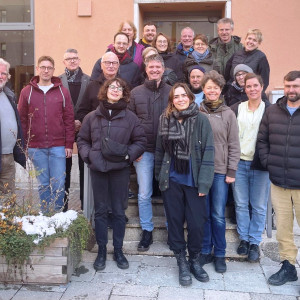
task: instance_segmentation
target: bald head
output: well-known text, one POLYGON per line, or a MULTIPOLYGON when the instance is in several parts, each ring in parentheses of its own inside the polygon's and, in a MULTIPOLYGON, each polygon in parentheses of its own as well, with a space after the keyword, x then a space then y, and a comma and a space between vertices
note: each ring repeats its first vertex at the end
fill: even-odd
POLYGON ((101 61, 101 67, 103 71, 105 78, 110 79, 115 78, 117 74, 119 67, 119 60, 117 56, 117 55, 112 52, 107 52, 102 56, 101 61))

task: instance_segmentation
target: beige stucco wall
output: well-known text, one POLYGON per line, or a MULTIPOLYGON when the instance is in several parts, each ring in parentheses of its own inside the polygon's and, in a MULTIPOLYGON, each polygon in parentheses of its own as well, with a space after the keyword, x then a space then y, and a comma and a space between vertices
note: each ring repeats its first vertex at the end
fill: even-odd
POLYGON ((241 36, 244 40, 246 33, 249 28, 259 28, 263 34, 263 41, 260 48, 267 56, 271 68, 270 85, 268 90, 283 87, 283 78, 286 73, 292 70, 300 69, 300 61, 299 57, 300 49, 300 23, 299 19, 300 13, 300 0, 232 0, 232 17, 236 23, 235 34, 241 36))
MULTIPOLYGON (((36 0, 35 5, 35 52, 36 58, 45 54, 53 56, 56 62, 56 76, 63 72, 62 56, 65 50, 70 47, 78 49, 82 60, 81 64, 84 71, 90 74, 95 61, 104 53, 108 44, 112 42, 112 37, 117 30, 120 22, 127 19, 133 20, 133 0, 92 0, 92 17, 77 17, 77 0, 36 0)), ((269 90, 282 87, 282 78, 289 71, 293 69, 300 69, 299 51, 300 47, 300 28, 299 24, 300 8, 300 0, 232 0, 232 16, 235 22, 235 34, 240 36, 244 39, 246 33, 249 28, 260 28, 265 36, 260 49, 265 52, 271 65, 271 74, 269 90)))

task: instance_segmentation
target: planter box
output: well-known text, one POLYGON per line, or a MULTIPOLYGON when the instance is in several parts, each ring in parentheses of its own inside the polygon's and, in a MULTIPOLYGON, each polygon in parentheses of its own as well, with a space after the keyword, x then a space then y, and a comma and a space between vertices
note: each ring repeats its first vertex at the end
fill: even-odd
POLYGON ((80 253, 71 253, 70 244, 68 238, 57 238, 49 247, 45 247, 44 251, 38 250, 34 250, 27 261, 22 268, 15 265, 7 265, 5 258, 6 257, 0 256, 0 282, 10 283, 33 284, 64 284, 68 283, 75 268, 80 261, 80 253))

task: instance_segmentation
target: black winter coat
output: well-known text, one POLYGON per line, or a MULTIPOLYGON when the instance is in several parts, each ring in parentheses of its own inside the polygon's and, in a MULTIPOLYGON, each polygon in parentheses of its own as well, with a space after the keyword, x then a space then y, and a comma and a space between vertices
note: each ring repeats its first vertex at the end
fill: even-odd
POLYGON ((258 138, 258 145, 259 155, 262 165, 267 168, 270 174, 270 179, 273 184, 282 188, 295 189, 300 189, 300 108, 297 109, 292 116, 290 114, 286 107, 287 103, 286 97, 282 97, 274 104, 269 107, 264 115, 259 129, 258 138))
POLYGON ((245 51, 245 48, 234 53, 232 57, 229 60, 226 65, 225 72, 225 78, 227 82, 231 82, 234 80, 233 75, 234 68, 239 64, 244 64, 252 68, 253 72, 261 76, 263 80, 264 84, 264 91, 266 90, 269 84, 270 68, 266 55, 261 51, 257 49, 250 51, 245 51))
POLYGON ((131 162, 132 162, 142 155, 145 149, 146 143, 146 139, 144 131, 136 115, 129 110, 125 109, 111 119, 110 130, 110 138, 114 141, 123 144, 128 145, 128 150, 129 160, 125 160, 122 162, 111 162, 104 159, 101 152, 101 139, 107 137, 109 122, 101 112, 99 105, 98 108, 87 115, 83 122, 80 130, 78 134, 77 145, 81 156, 84 162, 88 164, 88 167, 95 171, 106 172, 113 170, 119 170, 129 166, 131 162))
MULTIPOLYGON (((141 71, 139 67, 136 63, 133 62, 132 58, 126 58, 120 65, 118 73, 118 77, 119 77, 126 81, 129 86, 131 89, 141 84, 141 71)), ((101 57, 95 64, 93 68, 91 76, 91 80, 97 80, 102 72, 101 67, 101 57)))
MULTIPOLYGON (((24 139, 21 124, 20 117, 17 109, 16 102, 16 98, 14 93, 6 86, 4 86, 3 91, 7 97, 15 113, 18 131, 17 136, 17 141, 15 146, 14 147, 13 152, 14 160, 18 163, 23 167, 25 168, 26 166, 26 159, 25 154, 24 139)), ((0 123, 0 157, 1 157, 2 146, 1 131, 1 121, 0 123)), ((1 160, 0 158, 0 171, 1 173, 1 160)))
POLYGON ((177 78, 177 82, 182 82, 183 80, 183 63, 179 60, 175 54, 170 52, 171 53, 159 53, 162 57, 164 61, 165 68, 168 68, 173 70, 176 74, 177 78))
POLYGON ((167 106, 169 93, 172 87, 162 81, 161 81, 158 87, 156 81, 150 81, 146 79, 144 84, 139 86, 135 88, 131 91, 131 96, 130 100, 129 109, 133 111, 137 116, 140 120, 144 129, 147 139, 146 151, 154 153, 155 152, 156 140, 158 130, 159 118, 160 116, 167 106))

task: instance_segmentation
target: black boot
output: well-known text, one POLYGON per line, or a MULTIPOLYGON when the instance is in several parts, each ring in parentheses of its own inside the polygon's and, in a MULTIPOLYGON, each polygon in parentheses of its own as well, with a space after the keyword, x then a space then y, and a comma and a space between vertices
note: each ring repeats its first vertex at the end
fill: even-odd
POLYGON ((99 244, 98 249, 98 254, 93 266, 96 271, 100 271, 105 269, 106 265, 106 257, 107 251, 106 246, 100 246, 99 244))
POLYGON ((113 259, 116 261, 118 268, 123 269, 127 269, 129 268, 129 264, 126 258, 123 253, 122 248, 114 248, 114 252, 113 259))
POLYGON ((199 253, 190 253, 189 262, 190 266, 190 270, 191 272, 197 280, 203 282, 207 282, 209 281, 209 277, 205 270, 202 267, 200 262, 200 258, 201 254, 199 253))
POLYGON ((151 244, 153 243, 152 232, 145 230, 143 230, 142 234, 142 238, 138 245, 137 250, 141 252, 143 252, 148 251, 151 244))
POLYGON ((296 269, 294 265, 290 264, 288 260, 284 260, 282 263, 282 266, 280 270, 276 273, 270 276, 268 280, 268 283, 272 285, 279 286, 291 281, 296 281, 298 280, 297 273, 296 269))
POLYGON ((179 268, 179 281, 180 285, 184 286, 188 286, 192 284, 192 279, 190 271, 190 267, 189 264, 186 259, 186 252, 187 251, 183 250, 177 253, 174 252, 175 256, 177 260, 177 264, 179 268))

